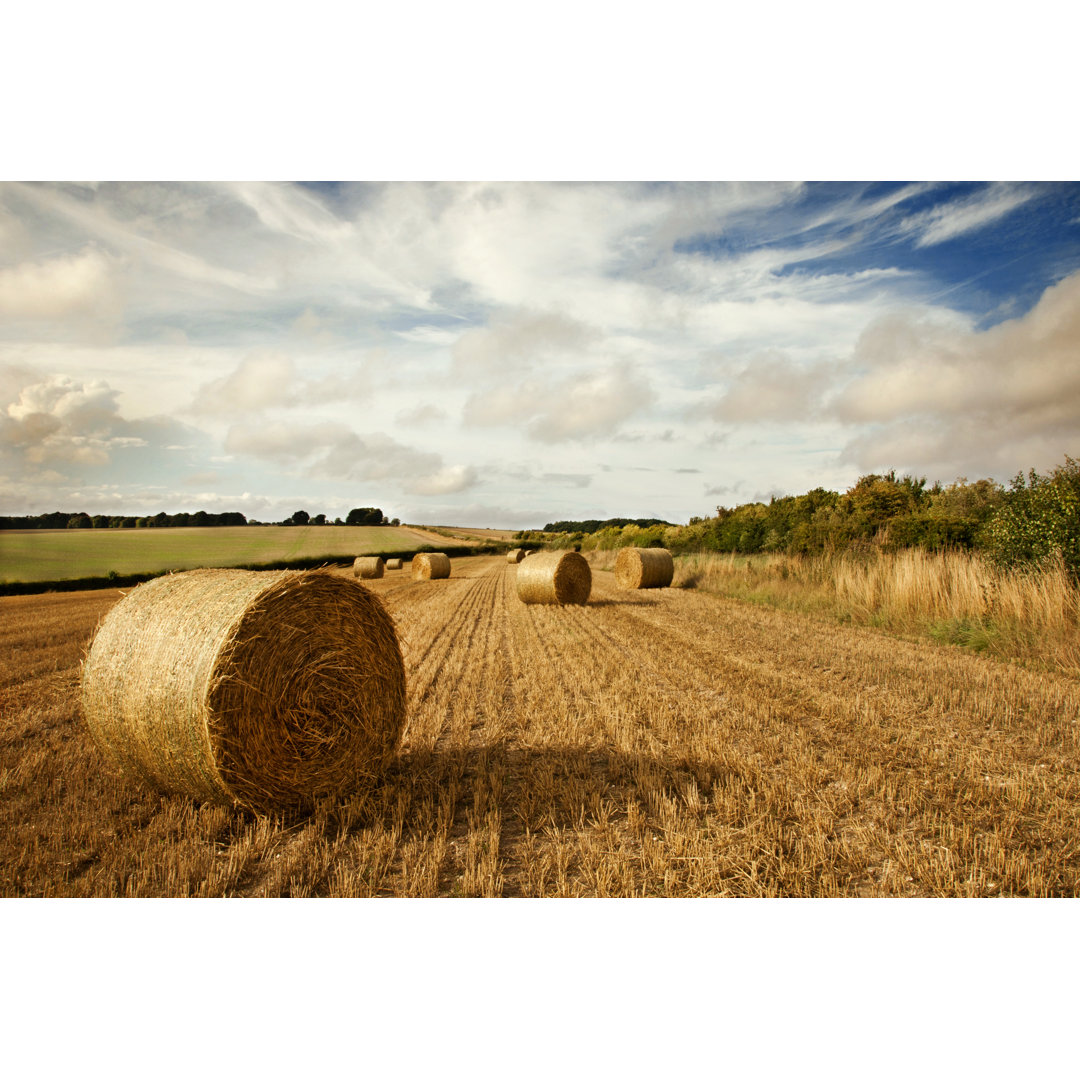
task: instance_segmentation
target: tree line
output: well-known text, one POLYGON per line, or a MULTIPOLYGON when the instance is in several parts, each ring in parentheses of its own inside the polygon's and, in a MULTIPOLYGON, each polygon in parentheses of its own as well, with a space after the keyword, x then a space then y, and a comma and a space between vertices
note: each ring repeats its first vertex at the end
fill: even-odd
POLYGON ((204 511, 169 514, 161 512, 151 516, 93 515, 82 512, 55 512, 32 515, 0 516, 0 529, 121 529, 140 528, 287 525, 372 525, 399 526, 399 518, 388 519, 380 508, 374 507, 353 508, 344 521, 339 517, 331 522, 322 512, 313 516, 301 509, 279 522, 263 522, 248 518, 240 512, 211 513, 204 511))
POLYGON ((579 521, 559 521, 545 525, 542 531, 546 533, 557 533, 570 532, 593 533, 608 528, 622 528, 628 525, 634 525, 640 528, 647 528, 651 526, 669 526, 671 523, 655 518, 640 518, 636 519, 622 518, 610 518, 604 520, 590 519, 579 521))
MULTIPOLYGON (((519 532, 517 540, 545 540, 554 546, 577 546, 583 550, 616 548, 623 546, 660 546, 678 552, 821 554, 861 548, 887 550, 916 547, 928 550, 963 549, 980 551, 1002 566, 1034 564, 1059 554, 1074 575, 1080 576, 1080 462, 1066 455, 1065 462, 1044 476, 1033 470, 1018 474, 1007 486, 988 479, 928 485, 926 479, 891 472, 863 475, 844 493, 818 488, 801 495, 779 497, 729 508, 717 507, 715 517, 693 518, 684 526, 597 523, 598 527, 519 532)), ((586 526, 593 522, 566 522, 560 524, 586 526)))

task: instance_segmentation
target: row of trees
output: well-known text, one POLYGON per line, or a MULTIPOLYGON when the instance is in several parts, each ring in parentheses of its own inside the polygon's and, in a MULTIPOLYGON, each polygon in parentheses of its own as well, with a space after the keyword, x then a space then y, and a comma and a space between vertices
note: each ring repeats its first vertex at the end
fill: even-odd
MULTIPOLYGON (((555 546, 577 546, 584 550, 637 546, 664 546, 676 552, 699 551, 806 554, 875 547, 889 551, 913 546, 931 550, 964 549, 980 550, 1001 565, 1032 564, 1059 553, 1072 572, 1080 577, 1080 462, 1066 456, 1065 463, 1044 476, 1033 470, 1016 476, 1007 487, 986 479, 928 486, 925 478, 897 477, 895 472, 865 475, 844 493, 818 488, 799 496, 789 496, 727 508, 718 507, 714 518, 692 518, 687 526, 625 524, 621 527, 604 523, 598 528, 565 530, 554 540, 555 546)), ((547 531, 516 533, 518 540, 553 540, 547 531)))
POLYGON ((388 519, 380 508, 373 507, 353 508, 344 521, 339 517, 332 522, 328 521, 325 514, 319 514, 312 518, 303 510, 296 511, 292 516, 280 523, 284 525, 328 525, 326 524, 357 526, 398 526, 400 522, 399 518, 388 519))
POLYGON ((209 513, 204 511, 169 514, 162 512, 152 516, 90 515, 85 513, 55 512, 36 515, 12 516, 0 516, 0 529, 106 529, 237 526, 270 524, 293 525, 400 525, 399 518, 387 519, 380 508, 366 507, 352 509, 344 521, 339 517, 331 523, 323 513, 313 516, 300 509, 282 522, 264 523, 253 519, 249 520, 240 512, 209 513))
POLYGON ((74 513, 58 511, 34 516, 0 516, 0 529, 79 529, 189 527, 233 526, 251 524, 243 514, 238 512, 210 513, 203 511, 192 513, 167 514, 163 512, 150 516, 96 515, 92 516, 82 512, 74 513))
POLYGON ((546 533, 555 533, 572 532, 591 533, 610 528, 622 528, 628 525, 634 525, 640 528, 647 528, 651 526, 667 526, 671 524, 660 519, 652 518, 637 519, 621 518, 610 518, 605 520, 590 519, 581 521, 559 521, 545 525, 542 531, 546 533))

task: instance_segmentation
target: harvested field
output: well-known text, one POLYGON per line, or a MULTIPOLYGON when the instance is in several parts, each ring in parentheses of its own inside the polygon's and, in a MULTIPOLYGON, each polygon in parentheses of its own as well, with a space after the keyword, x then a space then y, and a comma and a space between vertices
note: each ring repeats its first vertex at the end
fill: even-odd
POLYGON ((437 590, 404 574, 369 582, 399 625, 408 676, 408 722, 399 759, 376 792, 320 804, 310 816, 267 818, 151 791, 110 771, 77 713, 78 661, 97 620, 119 598, 116 590, 0 599, 0 893, 8 896, 1075 896, 1080 890, 1080 681, 1066 674, 1040 673, 963 651, 682 589, 623 592, 609 571, 595 569, 589 604, 564 608, 523 604, 515 594, 516 568, 500 556, 455 560, 453 576, 437 590))

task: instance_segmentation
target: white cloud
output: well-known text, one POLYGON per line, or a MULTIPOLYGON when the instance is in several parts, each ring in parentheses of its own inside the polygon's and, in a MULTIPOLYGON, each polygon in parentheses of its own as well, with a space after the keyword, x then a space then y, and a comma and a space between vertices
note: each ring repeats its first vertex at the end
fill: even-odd
POLYGON ((447 466, 440 454, 408 446, 381 432, 360 434, 339 423, 298 424, 277 420, 233 425, 226 436, 225 447, 230 454, 241 454, 287 466, 304 466, 305 474, 312 477, 364 482, 390 481, 409 494, 448 494, 465 490, 478 482, 479 476, 475 467, 460 465, 447 466))
POLYGON ((49 498, 59 497, 65 485, 109 475, 135 478, 140 474, 167 478, 185 466, 180 456, 165 449, 182 438, 189 455, 203 451, 200 434, 167 417, 157 416, 131 420, 120 414, 119 393, 104 380, 81 381, 70 376, 41 374, 28 369, 8 368, 0 371, 0 471, 12 479, 0 492, 0 503, 12 512, 29 512, 29 508, 42 509, 39 494, 50 492, 49 498), (35 496, 33 486, 41 486, 41 492, 35 496))
POLYGON ((198 416, 238 416, 271 408, 289 408, 361 400, 371 394, 370 376, 364 361, 354 361, 347 370, 309 379, 299 378, 295 360, 290 356, 280 353, 257 353, 245 357, 232 372, 223 377, 204 384, 197 389, 189 410, 198 416))
POLYGON ((432 404, 423 404, 412 408, 399 411, 395 418, 397 423, 406 427, 419 427, 439 422, 447 418, 446 411, 432 404))
POLYGON ((592 483, 592 478, 589 474, 571 473, 552 473, 548 472, 541 474, 539 478, 542 483, 581 488, 587 487, 592 483))
POLYGON ((868 326, 855 351, 850 381, 835 395, 828 412, 847 424, 869 427, 849 442, 845 458, 868 468, 888 462, 894 467, 937 470, 936 479, 948 479, 965 470, 976 476, 990 465, 1014 473, 1012 461, 1045 468, 1076 450, 1080 436, 1080 272, 1047 289, 1035 307, 1025 315, 979 332, 958 319, 929 319, 899 314, 868 326))
POLYGON ((690 410, 690 415, 703 415, 732 424, 765 420, 804 420, 817 413, 821 396, 829 388, 831 371, 818 368, 805 368, 793 363, 785 354, 775 351, 767 351, 753 357, 731 380, 727 389, 717 398, 700 403, 690 410))
POLYGON ((311 424, 299 424, 281 420, 262 420, 256 423, 242 422, 230 426, 224 441, 224 448, 228 454, 243 454, 282 464, 300 462, 329 447, 340 445, 354 435, 345 425, 330 421, 311 424))
POLYGON ((470 396, 464 410, 464 423, 474 426, 500 426, 524 424, 527 435, 536 441, 548 443, 576 440, 586 441, 614 433, 621 423, 650 404, 655 396, 647 381, 625 365, 617 365, 592 373, 574 375, 562 380, 546 381, 536 378, 501 386, 470 396))
POLYGON ((917 235, 916 246, 921 247, 936 245, 965 233, 982 228, 1006 215, 1036 196, 1035 189, 1008 184, 995 184, 964 199, 954 199, 908 218, 901 223, 900 231, 917 235))
POLYGON ((116 401, 119 393, 100 380, 85 384, 64 376, 50 376, 43 381, 24 386, 16 400, 8 404, 4 414, 0 414, 0 442, 20 451, 28 463, 65 462, 87 465, 102 465, 109 462, 111 449, 145 445, 145 440, 132 433, 130 424, 120 419, 116 401))
POLYGON ((458 465, 441 468, 436 472, 407 481, 403 484, 403 490, 407 493, 427 496, 452 494, 464 491, 476 485, 480 477, 475 467, 458 465))
POLYGON ((556 313, 517 310, 500 316, 487 326, 464 331, 453 347, 453 367, 459 375, 481 375, 526 369, 539 363, 552 360, 578 359, 600 336, 597 330, 579 321, 556 313))
POLYGON ((274 406, 287 405, 290 400, 290 389, 296 377, 295 366, 291 358, 280 354, 263 354, 246 357, 229 375, 203 385, 197 392, 191 407, 194 413, 228 415, 259 410, 274 406))
POLYGON ((92 246, 76 254, 23 263, 0 269, 0 316, 13 320, 51 320, 68 317, 93 318, 102 321, 111 321, 119 318, 122 306, 116 261, 92 246))

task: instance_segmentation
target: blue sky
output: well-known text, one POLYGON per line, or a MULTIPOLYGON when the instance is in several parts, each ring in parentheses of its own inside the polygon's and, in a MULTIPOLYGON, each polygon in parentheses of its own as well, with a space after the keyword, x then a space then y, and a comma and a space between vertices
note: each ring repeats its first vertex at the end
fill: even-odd
POLYGON ((1080 451, 1080 184, 1053 182, 746 183, 0 183, 0 513, 236 510, 267 521, 300 509, 342 516, 353 506, 374 504, 407 521, 517 528, 575 516, 655 516, 678 522, 729 505, 824 486, 843 490, 863 473, 892 467, 944 482, 1047 468, 1080 451))

